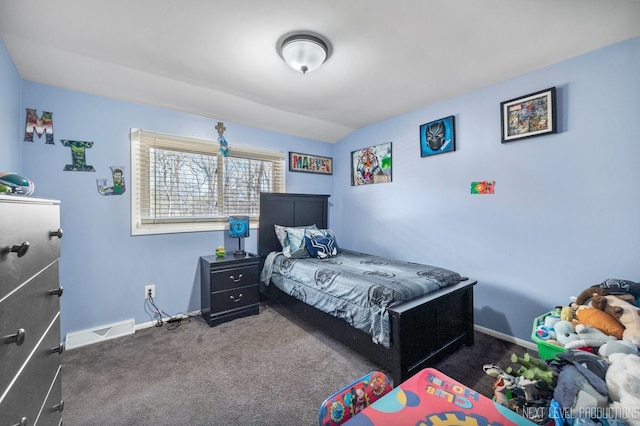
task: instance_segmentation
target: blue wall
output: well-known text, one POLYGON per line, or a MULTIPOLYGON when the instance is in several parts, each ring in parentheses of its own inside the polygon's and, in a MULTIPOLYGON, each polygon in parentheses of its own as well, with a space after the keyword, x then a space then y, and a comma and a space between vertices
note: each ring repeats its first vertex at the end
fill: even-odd
MULTIPOLYGON (((363 128, 334 145, 226 123, 228 141, 233 144, 315 153, 334 157, 334 177, 287 173, 287 191, 332 194, 330 220, 341 246, 392 257, 448 267, 478 280, 475 305, 477 324, 527 340, 534 317, 610 276, 640 281, 637 255, 640 251, 640 194, 637 188, 640 177, 640 137, 635 123, 640 112, 640 39, 636 38, 363 128), (558 87, 559 134, 500 144, 499 102, 552 86, 558 87), (393 183, 350 187, 350 152, 358 148, 393 141, 393 183), (421 159, 418 132, 420 124, 455 114, 457 151, 421 159), (470 195, 470 181, 496 180, 495 195, 470 195)), ((130 191, 121 196, 104 197, 97 194, 95 178, 111 178, 109 166, 124 165, 126 183, 130 182, 129 128, 134 127, 213 140, 217 120, 111 100, 20 80, 4 48, 0 44, 0 88, 10 87, 12 100, 0 99, 0 148, 14 159, 2 167, 20 170, 36 182, 36 196, 62 199, 63 240, 61 265, 63 334, 132 318, 138 323, 150 320, 143 307, 143 285, 156 284, 158 305, 169 314, 199 309, 198 257, 227 242, 223 232, 193 233, 130 237, 130 191), (55 145, 45 145, 43 139, 22 143, 26 107, 54 112, 55 145), (63 166, 71 162, 70 150, 62 146, 59 139, 92 140, 95 146, 87 151, 87 160, 98 172, 62 172, 63 166)), ((255 231, 246 246, 255 251, 255 231)))
MULTIPOLYGON (((36 196, 61 200, 61 220, 64 231, 60 269, 60 280, 66 291, 61 301, 62 334, 108 324, 132 318, 139 324, 152 319, 144 310, 144 285, 156 284, 156 305, 169 314, 184 313, 200 309, 199 256, 212 254, 217 245, 235 246, 237 240, 230 240, 224 232, 206 232, 143 236, 130 236, 130 190, 121 196, 102 196, 97 192, 96 178, 113 179, 109 166, 125 166, 125 185, 130 183, 130 147, 129 132, 132 127, 209 140, 217 140, 215 126, 218 120, 123 102, 25 81, 22 85, 22 108, 32 108, 53 113, 55 145, 46 145, 43 138, 34 138, 34 143, 13 141, 22 146, 24 160, 23 173, 36 183, 36 196), (96 172, 63 172, 64 165, 72 163, 71 150, 60 143, 61 139, 92 141, 94 146, 86 151, 87 163, 95 166, 96 172)), ((286 152, 304 147, 306 151, 330 157, 333 145, 260 130, 225 122, 225 135, 232 150, 234 145, 254 146, 286 152)), ((286 178, 288 191, 332 194, 332 177, 288 172, 286 178)), ((256 251, 257 232, 253 231, 245 243, 247 250, 256 251)))
POLYGON ((475 292, 476 324, 528 340, 533 318, 561 304, 568 304, 570 296, 579 294, 583 289, 611 277, 640 281, 640 189, 640 133, 637 125, 640 114, 640 38, 636 38, 479 90, 360 129, 342 140, 334 149, 335 167, 334 218, 339 245, 346 247, 412 261, 444 266, 478 280, 475 292), (558 89, 559 134, 500 144, 500 102, 554 86, 558 89), (393 141, 393 183, 350 187, 349 158, 352 150, 393 141), (455 115, 457 151, 421 159, 419 149, 419 125, 451 115, 455 115), (495 180, 495 195, 470 195, 471 181, 495 180))
POLYGON ((6 48, 2 38, 0 38, 0 172, 5 171, 10 171, 18 173, 22 172, 20 145, 16 142, 21 140, 21 134, 23 138, 18 118, 20 111, 20 96, 21 80, 16 68, 6 48))

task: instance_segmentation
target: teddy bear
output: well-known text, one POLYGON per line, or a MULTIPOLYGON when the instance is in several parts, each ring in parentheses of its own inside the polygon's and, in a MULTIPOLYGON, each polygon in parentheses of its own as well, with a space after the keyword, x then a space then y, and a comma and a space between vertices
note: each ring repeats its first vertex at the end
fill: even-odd
POLYGON ((571 306, 562 306, 561 309, 560 315, 560 319, 566 321, 571 321, 576 318, 575 317, 575 309, 571 306))
POLYGON ((597 306, 610 305, 623 309, 619 321, 625 327, 622 335, 622 340, 629 342, 637 346, 640 346, 640 311, 637 307, 614 296, 609 295, 607 296, 595 296, 593 302, 597 306))
POLYGON ((558 342, 562 344, 565 349, 575 349, 589 346, 590 347, 598 348, 607 342, 616 341, 616 338, 608 335, 593 327, 587 326, 583 324, 579 324, 575 326, 570 322, 566 321, 559 321, 554 326, 556 333, 558 342))
POLYGON ((593 297, 598 296, 603 296, 614 295, 619 298, 633 304, 637 303, 636 302, 636 297, 632 294, 620 292, 616 291, 614 288, 608 287, 601 287, 604 283, 599 286, 594 286, 587 288, 580 293, 577 297, 575 301, 576 305, 586 305, 593 297))

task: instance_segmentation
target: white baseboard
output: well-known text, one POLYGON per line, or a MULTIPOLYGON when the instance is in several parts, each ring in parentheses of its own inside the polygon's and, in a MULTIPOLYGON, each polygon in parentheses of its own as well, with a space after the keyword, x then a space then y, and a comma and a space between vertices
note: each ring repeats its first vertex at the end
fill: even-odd
MULTIPOLYGON (((135 328, 136 331, 156 326, 156 321, 149 321, 147 322, 141 323, 136 325, 135 328)), ((185 319, 193 316, 197 316, 200 315, 201 311, 197 310, 198 311, 193 311, 186 314, 178 314, 173 316, 173 318, 178 318, 185 319)), ((163 318, 163 323, 167 322, 168 318, 163 318)))
POLYGON ((474 324, 475 331, 481 332, 517 345, 524 347, 533 351, 538 351, 537 345, 532 342, 518 338, 493 330, 476 324, 474 324))
POLYGON ((135 321, 132 319, 111 324, 71 333, 66 334, 65 349, 69 350, 91 344, 127 335, 131 335, 135 332, 134 327, 135 321))
MULTIPOLYGON (((152 327, 156 325, 156 321, 150 321, 139 324, 135 324, 135 320, 131 319, 120 322, 71 333, 67 333, 65 341, 65 349, 72 349, 128 335, 134 334, 136 331, 152 327)), ((179 317, 184 319, 201 314, 199 310, 184 314, 179 314, 172 317, 176 318, 179 317)), ((167 322, 168 318, 163 318, 163 323, 167 322)))

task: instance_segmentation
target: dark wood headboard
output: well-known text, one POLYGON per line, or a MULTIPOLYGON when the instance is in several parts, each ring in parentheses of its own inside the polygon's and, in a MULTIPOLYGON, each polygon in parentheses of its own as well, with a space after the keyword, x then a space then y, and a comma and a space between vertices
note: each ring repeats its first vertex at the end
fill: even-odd
POLYGON ((270 251, 281 251, 282 247, 276 237, 274 225, 291 226, 300 226, 316 224, 318 228, 327 228, 328 222, 328 201, 329 195, 274 193, 261 193, 260 198, 259 230, 258 235, 258 255, 263 259, 270 251))

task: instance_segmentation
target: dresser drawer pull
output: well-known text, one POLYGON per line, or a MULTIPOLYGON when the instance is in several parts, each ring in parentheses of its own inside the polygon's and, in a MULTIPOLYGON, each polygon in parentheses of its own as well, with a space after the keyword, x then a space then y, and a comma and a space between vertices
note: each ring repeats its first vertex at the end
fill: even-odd
POLYGON ((62 354, 64 351, 64 344, 61 344, 57 346, 50 349, 50 353, 55 353, 62 354))
POLYGON ((242 298, 242 293, 240 293, 237 298, 233 296, 234 295, 229 296, 231 300, 235 303, 239 302, 242 298))
POLYGON ((59 228, 55 231, 50 231, 50 237, 56 237, 59 239, 61 239, 63 235, 63 230, 59 228))
POLYGON ((20 257, 24 256, 27 252, 29 248, 29 242, 26 242, 26 241, 19 245, 13 245, 10 250, 12 252, 17 253, 17 256, 20 257))
POLYGON ((64 400, 61 400, 59 404, 57 404, 52 407, 53 411, 57 411, 62 412, 64 409, 64 400))
POLYGON ((61 285, 59 288, 55 289, 49 290, 49 295, 56 295, 59 297, 61 297, 63 293, 63 288, 61 285))
POLYGON ((26 417, 22 417, 19 423, 12 425, 13 426, 27 426, 28 424, 28 419, 26 417))
POLYGON ((242 273, 240 273, 237 279, 232 275, 230 275, 230 279, 233 280, 234 283, 236 283, 240 282, 243 276, 242 273))
POLYGON ((23 344, 25 340, 26 334, 25 330, 21 328, 21 329, 18 330, 16 334, 10 335, 5 336, 4 339, 5 343, 8 344, 14 343, 18 346, 19 346, 23 344))

